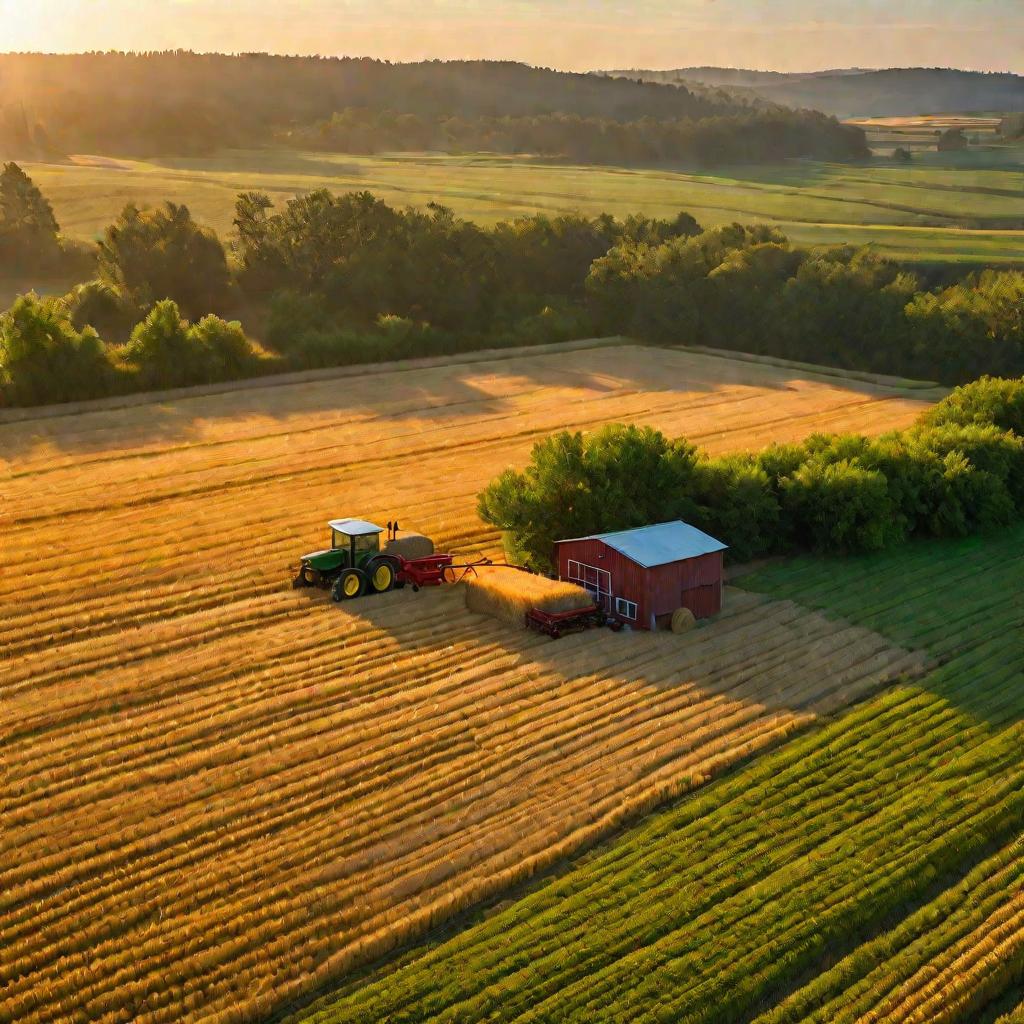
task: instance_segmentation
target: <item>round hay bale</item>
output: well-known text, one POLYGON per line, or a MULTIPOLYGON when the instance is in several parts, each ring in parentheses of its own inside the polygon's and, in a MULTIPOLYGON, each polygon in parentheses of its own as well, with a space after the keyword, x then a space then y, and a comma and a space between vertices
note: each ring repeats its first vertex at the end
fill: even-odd
POLYGON ((676 634, 681 634, 692 630, 696 625, 696 620, 693 612, 689 609, 684 607, 680 607, 673 613, 670 627, 672 632, 676 634))
POLYGON ((386 542, 382 549, 384 553, 400 556, 410 560, 429 556, 434 553, 434 545, 431 539, 418 533, 409 532, 386 542))

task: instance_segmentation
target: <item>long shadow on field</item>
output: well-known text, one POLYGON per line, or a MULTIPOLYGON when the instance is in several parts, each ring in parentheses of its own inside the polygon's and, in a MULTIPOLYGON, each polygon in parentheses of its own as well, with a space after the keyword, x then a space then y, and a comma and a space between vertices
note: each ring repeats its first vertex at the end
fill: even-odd
POLYGON ((739 585, 774 599, 788 599, 829 616, 860 624, 909 649, 926 651, 939 665, 918 683, 979 721, 1007 725, 1024 717, 1024 561, 1020 554, 1024 538, 1024 528, 1018 525, 989 535, 945 540, 918 540, 874 554, 842 557, 801 557, 739 579, 739 585))
POLYGON ((512 409, 508 398, 555 387, 575 393, 575 403, 617 391, 675 392, 681 395, 715 390, 725 383, 749 383, 762 387, 786 389, 786 371, 720 360, 687 367, 692 357, 654 349, 623 346, 504 356, 500 351, 484 359, 423 368, 397 368, 303 382, 263 384, 257 381, 227 392, 155 400, 120 408, 115 400, 80 412, 0 424, 0 459, 52 451, 71 455, 114 454, 122 457, 194 445, 233 443, 266 436, 346 428, 350 423, 393 422, 399 433, 404 420, 474 420, 512 409), (250 422, 225 437, 221 427, 234 420, 250 422))

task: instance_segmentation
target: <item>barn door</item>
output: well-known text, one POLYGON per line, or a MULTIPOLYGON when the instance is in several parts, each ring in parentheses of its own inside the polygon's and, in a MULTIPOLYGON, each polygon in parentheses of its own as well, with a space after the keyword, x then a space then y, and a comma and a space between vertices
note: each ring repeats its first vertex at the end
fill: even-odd
POLYGON ((595 605, 606 610, 611 610, 611 575, 608 571, 573 560, 569 560, 567 566, 567 581, 587 589, 593 596, 595 605))

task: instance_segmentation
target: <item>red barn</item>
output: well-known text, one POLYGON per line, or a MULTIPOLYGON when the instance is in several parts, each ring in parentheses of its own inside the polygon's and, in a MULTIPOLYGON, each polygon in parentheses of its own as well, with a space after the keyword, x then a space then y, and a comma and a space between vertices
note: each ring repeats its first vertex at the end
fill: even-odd
POLYGON ((724 544, 686 523, 676 521, 629 530, 555 542, 559 578, 590 590, 599 605, 636 628, 655 629, 664 624, 679 607, 689 608, 699 620, 720 612, 722 605, 724 544))

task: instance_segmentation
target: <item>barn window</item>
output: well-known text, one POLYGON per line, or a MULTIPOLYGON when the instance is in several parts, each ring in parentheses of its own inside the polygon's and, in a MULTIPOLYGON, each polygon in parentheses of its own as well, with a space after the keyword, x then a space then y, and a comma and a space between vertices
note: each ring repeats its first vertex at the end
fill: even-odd
POLYGON ((575 560, 568 560, 567 567, 567 581, 585 588, 593 594, 595 603, 603 607, 607 607, 611 596, 611 575, 609 571, 597 568, 575 560))
POLYGON ((624 618, 636 621, 638 608, 636 603, 622 598, 616 598, 615 605, 616 613, 624 618))

